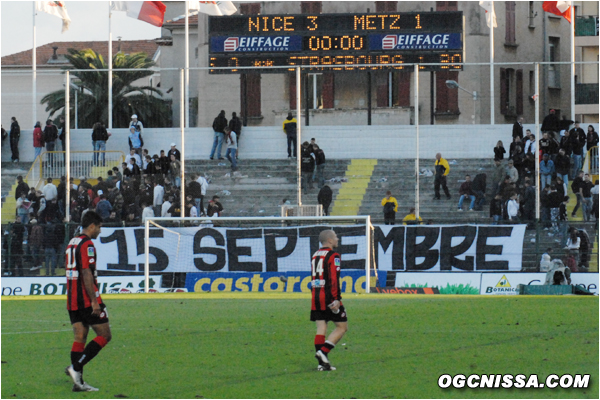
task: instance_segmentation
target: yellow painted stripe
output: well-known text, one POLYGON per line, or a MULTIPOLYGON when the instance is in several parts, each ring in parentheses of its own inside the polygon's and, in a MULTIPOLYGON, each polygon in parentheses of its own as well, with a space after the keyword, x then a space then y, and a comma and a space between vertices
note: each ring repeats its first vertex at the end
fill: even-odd
POLYGON ((358 215, 359 209, 361 205, 375 167, 377 164, 377 159, 353 159, 347 169, 344 176, 348 182, 343 182, 332 208, 331 215, 358 215))

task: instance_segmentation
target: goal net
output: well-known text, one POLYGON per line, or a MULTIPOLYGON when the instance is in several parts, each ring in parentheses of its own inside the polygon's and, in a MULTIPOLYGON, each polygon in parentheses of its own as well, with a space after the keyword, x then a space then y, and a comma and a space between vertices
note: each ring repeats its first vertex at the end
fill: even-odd
POLYGON ((342 292, 368 293, 370 287, 375 285, 375 273, 372 268, 372 227, 369 216, 357 216, 347 217, 338 216, 334 217, 252 217, 244 218, 232 217, 210 218, 154 218, 146 220, 144 236, 145 271, 146 279, 154 273, 186 273, 186 287, 201 291, 266 291, 305 292, 311 289, 307 286, 311 275, 311 257, 321 247, 318 238, 322 230, 333 229, 339 238, 338 251, 341 255, 342 263, 340 273, 342 292), (196 278, 196 285, 189 282, 196 278))

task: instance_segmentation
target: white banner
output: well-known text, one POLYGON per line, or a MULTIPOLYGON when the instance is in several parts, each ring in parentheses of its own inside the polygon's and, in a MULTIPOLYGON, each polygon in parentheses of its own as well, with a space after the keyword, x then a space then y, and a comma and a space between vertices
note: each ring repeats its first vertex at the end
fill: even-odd
MULTIPOLYGON (((306 226, 279 228, 226 228, 204 227, 159 229, 154 227, 150 232, 150 272, 281 272, 310 270, 310 258, 319 247, 318 236, 325 226, 306 226)), ((521 271, 523 240, 526 225, 495 226, 479 225, 423 226, 387 226, 375 225, 373 234, 375 263, 380 270, 393 271, 521 271)), ((99 270, 130 271, 142 272, 144 268, 144 228, 103 228, 100 237, 94 241, 98 254, 97 266, 99 270)), ((366 252, 365 226, 333 226, 340 239, 338 250, 342 256, 342 269, 364 269, 366 252)))
MULTIPOLYGON (((544 284, 546 277, 546 273, 483 273, 481 280, 481 295, 513 295, 518 294, 518 284, 529 285, 540 285, 544 284)), ((597 273, 571 273, 572 285, 577 285, 591 292, 598 296, 599 276, 597 273)))
POLYGON ((441 272, 421 273, 404 272, 396 274, 395 287, 410 288, 427 287, 431 288, 435 287, 439 289, 440 294, 480 294, 480 289, 481 273, 463 273, 449 272, 445 273, 441 272))
MULTIPOLYGON (((37 295, 66 295, 66 277, 24 277, 2 278, 2 296, 37 295)), ((99 276, 97 280, 101 294, 110 293, 144 293, 144 276, 99 276)), ((162 277, 161 275, 154 275, 150 277, 149 291, 153 292, 162 291, 167 291, 167 289, 160 289, 162 277)))

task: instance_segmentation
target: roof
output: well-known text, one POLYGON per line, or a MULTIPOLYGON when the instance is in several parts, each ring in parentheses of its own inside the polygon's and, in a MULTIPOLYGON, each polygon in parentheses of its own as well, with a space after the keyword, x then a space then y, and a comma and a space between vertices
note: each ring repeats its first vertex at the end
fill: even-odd
MULTIPOLYGON (((53 42, 37 47, 37 57, 36 62, 37 66, 44 66, 62 64, 67 62, 63 55, 68 54, 67 49, 72 48, 79 50, 91 49, 102 55, 105 60, 108 56, 108 41, 82 41, 80 42, 53 42), (58 60, 51 60, 54 53, 53 47, 58 47, 57 52, 58 60)), ((133 40, 131 41, 120 41, 121 51, 127 54, 132 54, 142 52, 146 53, 153 60, 159 47, 155 40, 133 40)), ((1 58, 1 64, 3 67, 10 66, 31 66, 32 62, 32 50, 30 49, 21 52, 5 56, 1 58)), ((119 45, 119 40, 113 40, 112 45, 113 55, 117 53, 119 45)))

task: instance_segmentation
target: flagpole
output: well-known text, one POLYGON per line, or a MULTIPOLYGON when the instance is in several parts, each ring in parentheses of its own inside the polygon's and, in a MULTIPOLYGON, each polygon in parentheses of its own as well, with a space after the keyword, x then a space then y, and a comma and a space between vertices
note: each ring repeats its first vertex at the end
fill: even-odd
POLYGON ((112 111, 113 111, 112 101, 113 83, 113 65, 112 60, 113 56, 112 51, 112 13, 111 6, 112 2, 109 2, 109 28, 108 51, 108 66, 109 70, 108 83, 108 129, 112 129, 113 125, 112 111))
POLYGON ((181 155, 180 166, 181 170, 180 172, 181 176, 180 191, 180 195, 181 199, 180 204, 180 216, 181 218, 185 217, 185 174, 185 137, 184 116, 184 93, 183 95, 184 87, 184 71, 183 68, 180 72, 180 119, 181 141, 181 155))
POLYGON ((64 149, 65 153, 66 188, 65 207, 65 222, 70 222, 70 199, 71 185, 70 180, 71 176, 70 165, 70 74, 68 69, 65 76, 65 141, 66 149, 64 149))
POLYGON ((571 116, 571 120, 574 121, 576 120, 575 111, 575 10, 573 5, 573 1, 570 2, 571 12, 571 24, 570 28, 571 46, 571 94, 570 98, 571 116))
POLYGON ((32 108, 33 116, 32 126, 36 124, 37 118, 37 105, 36 107, 37 99, 37 68, 36 45, 36 4, 37 3, 33 2, 33 36, 32 59, 32 96, 33 104, 32 108))
POLYGON ((190 127, 189 102, 189 1, 186 0, 185 3, 185 127, 188 128, 190 127))
POLYGON ((489 27, 490 31, 490 94, 490 124, 493 125, 495 124, 495 103, 494 80, 494 15, 495 17, 494 3, 495 2, 491 1, 491 10, 489 27))

